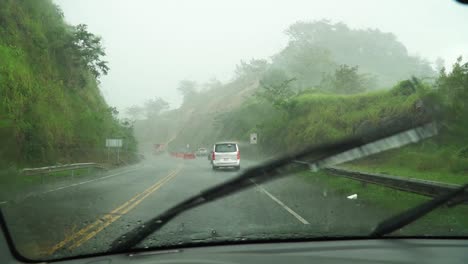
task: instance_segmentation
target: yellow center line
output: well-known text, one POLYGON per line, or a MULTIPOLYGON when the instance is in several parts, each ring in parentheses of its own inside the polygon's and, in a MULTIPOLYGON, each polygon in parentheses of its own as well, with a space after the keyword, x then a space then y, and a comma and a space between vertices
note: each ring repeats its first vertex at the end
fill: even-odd
POLYGON ((54 252, 68 244, 73 241, 77 241, 70 246, 70 249, 75 248, 79 246, 84 242, 88 240, 104 229, 106 227, 118 219, 123 215, 127 213, 137 205, 148 196, 178 174, 181 169, 181 165, 177 169, 171 172, 162 179, 158 181, 154 184, 142 192, 138 193, 129 200, 115 209, 101 217, 91 224, 83 228, 77 232, 72 235, 67 237, 62 241, 58 243, 49 250, 49 254, 53 254, 54 252), (97 231, 92 232, 88 232, 96 227, 98 227, 97 231), (97 226, 101 225, 100 227, 97 226), (75 240, 79 239, 78 241, 75 240))
POLYGON ((117 220, 123 215, 127 213, 134 208, 140 203, 147 197, 164 185, 165 183, 169 181, 177 175, 177 173, 174 173, 163 182, 159 185, 154 187, 150 192, 148 192, 143 196, 123 210, 122 211, 120 215, 117 215, 113 217, 108 221, 102 224, 99 228, 94 231, 89 233, 84 237, 79 240, 70 246, 69 245, 69 249, 73 249, 78 247, 83 243, 90 239, 96 235, 109 225, 116 221, 117 220))

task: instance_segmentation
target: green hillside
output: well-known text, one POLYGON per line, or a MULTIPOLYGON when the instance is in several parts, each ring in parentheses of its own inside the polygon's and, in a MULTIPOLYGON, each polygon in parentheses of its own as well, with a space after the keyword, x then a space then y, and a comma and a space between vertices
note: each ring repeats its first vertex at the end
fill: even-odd
MULTIPOLYGON (((266 88, 260 88, 260 92, 235 110, 217 117, 221 120, 218 134, 248 142, 250 132, 258 133, 258 147, 261 152, 269 156, 276 156, 299 150, 307 146, 324 143, 384 127, 433 121, 437 123, 439 132, 437 136, 428 140, 352 162, 346 165, 357 169, 446 182, 461 183, 468 181, 468 140, 466 136, 468 108, 466 104, 468 97, 468 63, 463 63, 461 58, 454 64, 451 72, 442 71, 433 84, 424 83, 415 78, 401 82, 389 90, 347 95, 331 93, 321 93, 310 89, 297 94, 291 92, 289 97, 284 96, 287 92, 283 91, 275 98, 270 88, 267 94, 263 93, 266 88)), ((285 91, 292 87, 283 86, 285 91)))
POLYGON ((417 92, 407 95, 395 93, 404 83, 389 91, 381 91, 363 94, 347 95, 341 95, 317 93, 304 93, 292 97, 285 107, 274 107, 268 102, 255 98, 246 103, 240 108, 223 116, 223 134, 229 134, 233 137, 247 140, 250 133, 255 132, 259 134, 259 146, 265 152, 270 153, 300 150, 307 145, 318 144, 331 141, 361 132, 367 127, 377 127, 383 120, 387 120, 412 113, 415 109, 415 104, 420 100, 420 96, 417 92))
POLYGON ((133 139, 131 126, 121 123, 116 117, 115 109, 106 104, 98 88, 99 77, 108 71, 107 63, 102 59, 105 54, 100 42, 100 38, 88 32, 85 25, 71 26, 65 23, 61 10, 50 0, 0 0, 0 146, 0 160, 5 163, 1 166, 29 166, 41 164, 53 164, 60 162, 94 161, 102 157, 105 138, 112 137, 124 138, 129 151, 135 150, 135 140, 133 139))
MULTIPOLYGON (((196 89, 182 85, 179 89, 185 97, 181 107, 168 114, 174 116, 176 111, 185 117, 171 118, 180 124, 171 146, 175 149, 183 148, 188 144, 195 146, 207 146, 215 140, 247 140, 249 133, 255 130, 263 135, 259 140, 265 140, 265 147, 261 146, 263 151, 284 150, 293 150, 298 145, 332 139, 346 135, 352 128, 341 129, 346 125, 356 126, 355 122, 370 122, 379 116, 392 115, 391 111, 402 111, 407 108, 400 108, 400 103, 407 107, 416 100, 417 95, 411 95, 410 98, 389 95, 382 90, 388 90, 399 82, 414 76, 421 79, 434 78, 436 74, 427 61, 408 54, 405 46, 391 33, 370 29, 353 29, 344 24, 324 21, 298 22, 289 26, 285 32, 290 40, 286 46, 268 59, 252 59, 248 61, 241 61, 236 67, 232 80, 224 84, 212 82, 207 85, 198 85, 196 89), (278 109, 279 104, 283 104, 283 98, 288 103, 288 109, 278 109), (345 113, 341 120, 329 119, 339 113, 345 113), (305 129, 296 133, 295 126, 305 129)), ((164 123, 159 120, 142 121, 148 126, 164 123)))
POLYGON ((227 83, 211 82, 206 85, 198 85, 185 79, 178 88, 185 98, 180 108, 162 113, 158 118, 138 121, 140 128, 155 127, 154 133, 146 133, 148 141, 163 134, 166 139, 171 139, 170 150, 181 151, 194 150, 198 147, 207 147, 217 141, 236 140, 242 144, 243 156, 276 156, 295 151, 310 145, 323 143, 386 126, 395 126, 421 123, 425 121, 436 120, 439 128, 439 135, 422 143, 391 151, 349 164, 362 169, 437 180, 448 175, 450 182, 464 182, 463 176, 468 170, 468 143, 466 135, 468 110, 468 65, 459 58, 449 72, 440 67, 437 73, 426 60, 408 54, 406 48, 393 34, 371 29, 352 29, 341 23, 334 24, 326 21, 317 21, 308 23, 299 22, 290 26, 285 32, 289 37, 289 44, 269 60, 255 59, 237 65, 233 79, 227 83), (248 141, 251 133, 258 133, 258 144, 252 147, 248 141))

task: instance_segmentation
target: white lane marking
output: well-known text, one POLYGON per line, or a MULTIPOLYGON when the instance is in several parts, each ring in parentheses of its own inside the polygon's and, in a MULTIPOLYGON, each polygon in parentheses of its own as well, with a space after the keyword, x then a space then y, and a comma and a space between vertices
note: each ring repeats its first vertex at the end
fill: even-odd
POLYGON ((130 172, 138 170, 140 168, 138 168, 130 170, 121 172, 120 172, 106 176, 94 179, 81 182, 53 189, 43 192, 40 194, 44 194, 60 190, 76 186, 92 182, 101 180, 112 177, 116 176, 130 172))
POLYGON ((302 217, 290 208, 277 198, 270 193, 264 188, 253 181, 252 180, 250 181, 256 185, 256 187, 268 196, 274 201, 280 205, 281 207, 287 211, 302 223, 306 225, 310 223, 302 217))
POLYGON ((5 204, 9 201, 0 201, 0 204, 5 204))

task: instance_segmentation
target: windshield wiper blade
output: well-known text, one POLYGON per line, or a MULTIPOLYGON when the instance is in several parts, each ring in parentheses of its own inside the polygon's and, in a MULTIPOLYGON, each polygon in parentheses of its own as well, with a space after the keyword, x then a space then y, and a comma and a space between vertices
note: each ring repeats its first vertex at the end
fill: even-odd
POLYGON ((466 184, 454 190, 436 197, 433 199, 416 206, 394 216, 388 219, 383 221, 379 224, 377 226, 371 234, 370 237, 381 237, 387 234, 389 234, 415 221, 441 206, 465 194, 465 192, 468 188, 468 184, 466 184))
POLYGON ((109 252, 116 253, 126 252, 142 241, 151 234, 160 229, 172 219, 178 215, 186 211, 242 190, 253 185, 255 181, 258 184, 278 178, 280 172, 280 176, 285 176, 300 171, 311 168, 309 164, 313 164, 312 169, 316 170, 323 167, 340 163, 369 155, 392 148, 398 147, 409 143, 416 142, 420 140, 437 134, 436 126, 433 122, 423 124, 418 127, 410 126, 388 127, 369 133, 326 144, 311 147, 304 150, 266 163, 246 170, 245 172, 234 178, 204 191, 187 199, 176 205, 159 215, 147 221, 142 225, 126 233, 112 243, 109 252), (312 157, 308 164, 296 163, 295 161, 312 157), (345 154, 344 156, 338 154, 345 154))

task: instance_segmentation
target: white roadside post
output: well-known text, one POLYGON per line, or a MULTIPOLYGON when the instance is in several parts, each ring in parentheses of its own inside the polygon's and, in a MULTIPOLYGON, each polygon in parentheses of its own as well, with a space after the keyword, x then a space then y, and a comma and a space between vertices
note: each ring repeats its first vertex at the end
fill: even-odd
MULTIPOLYGON (((251 133, 250 136, 250 144, 253 145, 257 145, 257 140, 258 138, 257 133, 251 133)), ((252 147, 255 149, 254 152, 255 158, 259 158, 258 148, 256 147, 252 147)))
POLYGON ((250 136, 250 144, 257 144, 257 133, 251 133, 250 136))

